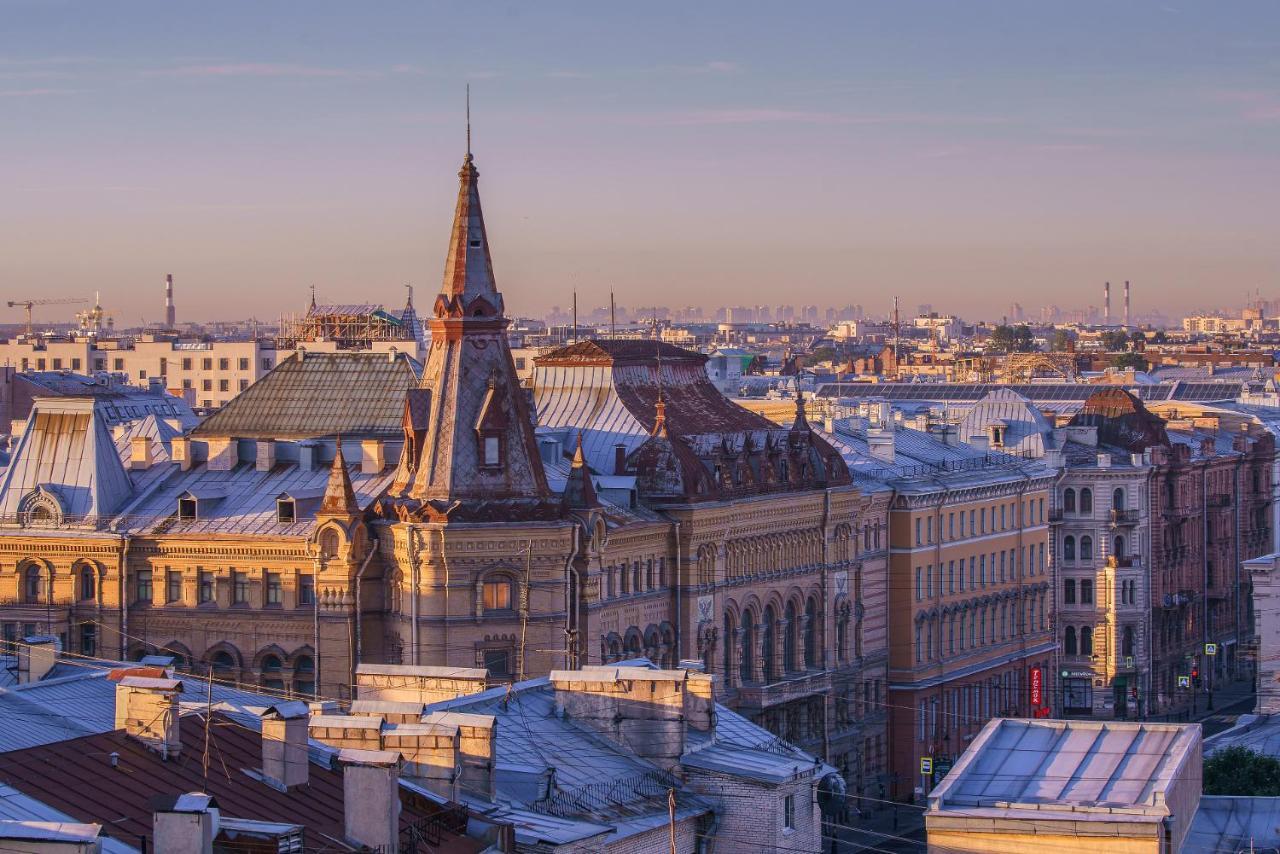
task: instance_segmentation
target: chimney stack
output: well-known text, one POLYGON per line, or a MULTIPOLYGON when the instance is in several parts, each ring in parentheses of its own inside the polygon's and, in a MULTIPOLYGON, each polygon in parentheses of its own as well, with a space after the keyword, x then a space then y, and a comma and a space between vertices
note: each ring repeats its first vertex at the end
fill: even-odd
POLYGON ((191 468, 192 462, 192 449, 190 437, 185 436, 175 436, 171 441, 171 455, 173 462, 178 464, 179 470, 183 471, 187 471, 191 468))
POLYGON ((177 756, 181 750, 179 722, 179 696, 182 690, 182 682, 176 679, 135 676, 124 676, 117 685, 115 703, 115 729, 125 729, 126 734, 158 752, 166 759, 177 756))
POLYGON ((387 750, 362 750, 346 748, 340 751, 338 758, 343 770, 344 834, 348 842, 377 851, 394 852, 398 849, 400 809, 399 782, 400 753, 387 750))
POLYGON ((1130 312, 1130 284, 1127 279, 1124 284, 1124 298, 1123 314, 1124 324, 1127 328, 1131 323, 1130 312))
POLYGON ((162 796, 152 800, 154 851, 170 854, 212 854, 214 841, 219 831, 219 812, 217 802, 209 794, 195 792, 176 796, 162 796))
POLYGON ((309 778, 308 732, 309 708, 306 703, 299 701, 289 701, 274 705, 262 713, 262 774, 265 781, 278 789, 287 790, 291 787, 305 785, 309 778))
POLYGON ((23 638, 22 644, 18 648, 18 684, 26 684, 40 681, 52 670, 57 660, 58 646, 55 638, 47 636, 31 636, 23 638))
POLYGON ((1111 290, 1109 281, 1104 283, 1104 325, 1109 325, 1111 321, 1111 290))
POLYGON ((173 279, 172 274, 166 274, 165 297, 165 322, 167 330, 176 328, 176 314, 173 299, 173 279))
POLYGON ((152 441, 150 436, 132 436, 131 443, 130 469, 135 470, 148 470, 154 462, 152 441))

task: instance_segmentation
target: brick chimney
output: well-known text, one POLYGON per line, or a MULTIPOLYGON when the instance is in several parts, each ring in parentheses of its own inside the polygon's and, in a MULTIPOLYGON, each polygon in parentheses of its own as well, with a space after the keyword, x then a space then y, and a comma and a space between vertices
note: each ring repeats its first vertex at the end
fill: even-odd
POLYGON ((173 462, 177 463, 180 471, 187 471, 191 468, 192 462, 192 446, 190 438, 185 436, 176 436, 171 441, 171 454, 173 462))
POLYGON ((338 759, 343 768, 344 834, 348 842, 381 852, 395 852, 398 847, 400 809, 399 784, 400 757, 396 751, 347 749, 340 750, 338 759))
POLYGON ((222 437, 218 438, 208 438, 207 443, 208 452, 207 465, 208 471, 231 471, 238 463, 238 440, 234 438, 222 437))
POLYGON ((331 715, 313 715, 310 719, 308 728, 310 737, 336 748, 348 748, 360 750, 376 751, 382 749, 382 729, 384 722, 381 715, 363 716, 331 715))
POLYGON ((150 436, 134 436, 131 440, 131 448, 130 469, 135 470, 145 470, 150 468, 154 461, 153 454, 153 443, 150 436))
POLYGON ((459 763, 461 770, 460 784, 461 788, 490 800, 494 799, 494 769, 496 762, 496 740, 497 720, 494 716, 452 712, 434 712, 422 718, 423 723, 438 723, 456 726, 459 732, 459 763))
POLYGON ((151 803, 153 811, 153 838, 155 851, 167 854, 212 854, 214 841, 219 830, 219 811, 216 801, 208 794, 196 792, 175 796, 162 796, 153 799, 151 803))
POLYGON ((291 701, 276 704, 262 713, 261 731, 262 737, 262 773, 264 780, 276 788, 283 790, 306 784, 309 778, 308 732, 309 710, 306 703, 299 701, 291 701))
POLYGON ((257 439, 256 446, 255 467, 258 472, 267 472, 274 468, 276 461, 276 443, 270 439, 257 439))
POLYGON ((136 676, 126 676, 116 685, 115 714, 115 728, 125 730, 126 734, 160 753, 163 758, 177 757, 181 750, 179 723, 179 698, 182 688, 181 680, 136 676))
MULTIPOLYGON (((669 770, 677 766, 684 752, 687 734, 686 709, 689 673, 682 670, 653 670, 641 667, 599 667, 573 671, 553 671, 549 678, 554 689, 557 713, 576 720, 612 741, 669 770)), ((696 693, 705 694, 706 686, 700 683, 696 693)))
POLYGON ((399 725, 389 728, 383 734, 383 746, 386 751, 396 751, 404 758, 406 774, 421 780, 430 791, 451 801, 458 799, 457 785, 461 776, 460 745, 460 728, 455 724, 437 721, 399 725))
POLYGON ((382 472, 386 466, 385 443, 379 439, 366 439, 361 441, 361 471, 366 474, 377 474, 382 472))
POLYGON ((58 646, 56 639, 48 636, 31 636, 23 639, 22 644, 18 646, 18 683, 25 684, 40 681, 49 673, 57 662, 58 646))

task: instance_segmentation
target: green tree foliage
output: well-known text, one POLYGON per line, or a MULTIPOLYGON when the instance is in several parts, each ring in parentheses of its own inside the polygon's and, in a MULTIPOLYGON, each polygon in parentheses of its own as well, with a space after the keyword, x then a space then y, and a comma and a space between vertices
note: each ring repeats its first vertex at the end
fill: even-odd
POLYGON ((1270 756, 1259 754, 1239 745, 1222 749, 1203 761, 1203 794, 1211 795, 1280 797, 1280 761, 1270 756))
POLYGON ((834 348, 827 346, 817 348, 811 353, 801 357, 798 361, 805 366, 813 366, 836 360, 838 355, 834 348))
POLYGON ((1123 369, 1130 369, 1144 371, 1148 369, 1148 362, 1138 353, 1127 352, 1116 355, 1112 358, 1110 363, 1112 367, 1123 369))
POLYGON ((1106 350, 1111 351, 1119 351, 1127 349, 1130 342, 1129 336, 1125 331, 1116 330, 1103 333, 1101 340, 1106 350))
POLYGON ((1073 339, 1070 333, 1064 329, 1058 329, 1054 331, 1051 341, 1051 350, 1057 352, 1064 352, 1068 350, 1069 346, 1073 339))
POLYGON ((1016 327, 1001 325, 994 328, 986 346, 990 351, 1009 353, 1022 353, 1033 352, 1037 349, 1034 338, 1028 326, 1022 324, 1016 327))

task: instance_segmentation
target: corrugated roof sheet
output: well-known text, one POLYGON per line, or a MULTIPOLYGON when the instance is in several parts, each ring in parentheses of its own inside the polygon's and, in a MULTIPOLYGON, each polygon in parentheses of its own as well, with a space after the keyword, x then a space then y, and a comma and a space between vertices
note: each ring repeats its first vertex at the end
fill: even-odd
POLYGON ((345 352, 304 354, 291 356, 191 431, 193 437, 221 437, 291 439, 326 437, 340 434, 350 438, 391 438, 400 436, 407 392, 416 386, 421 374, 421 364, 406 354, 345 352))

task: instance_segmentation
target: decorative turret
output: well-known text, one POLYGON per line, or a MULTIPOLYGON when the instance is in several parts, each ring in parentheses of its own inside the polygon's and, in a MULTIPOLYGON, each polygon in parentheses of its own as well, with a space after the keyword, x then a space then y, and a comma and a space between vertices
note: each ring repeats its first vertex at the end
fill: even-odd
POLYGON ((322 516, 332 516, 353 517, 359 515, 360 511, 346 466, 342 450, 342 440, 338 436, 335 456, 331 467, 328 481, 318 514, 322 516))
POLYGON ((574 509, 585 509, 599 506, 591 476, 591 472, 586 463, 583 451, 581 431, 579 432, 576 447, 564 493, 564 502, 567 507, 574 509))

